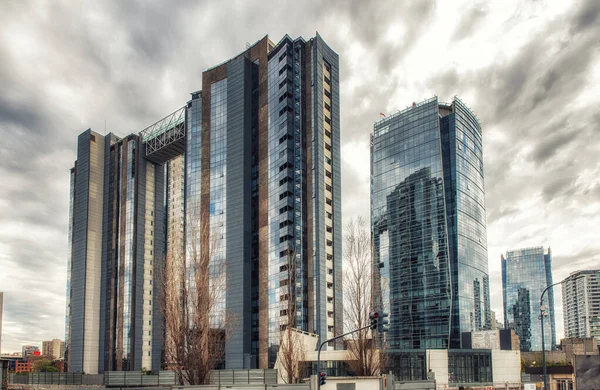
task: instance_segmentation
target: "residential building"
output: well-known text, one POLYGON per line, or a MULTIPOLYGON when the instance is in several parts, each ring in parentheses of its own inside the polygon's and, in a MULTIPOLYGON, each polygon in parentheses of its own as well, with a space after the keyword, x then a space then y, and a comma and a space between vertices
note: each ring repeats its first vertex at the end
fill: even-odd
POLYGON ((64 359, 64 355, 65 343, 63 340, 58 339, 54 339, 50 341, 42 341, 42 355, 50 357, 54 360, 64 359))
MULTIPOLYGON (((501 256, 502 266, 503 296, 505 329, 513 328, 519 336, 521 343, 521 352, 542 351, 542 340, 541 323, 539 319, 540 311, 540 297, 545 289, 553 284, 552 273, 552 263, 551 248, 545 249, 542 246, 524 249, 512 250, 501 256)), ((553 289, 551 287, 544 296, 544 311, 547 315, 544 321, 545 343, 546 349, 552 350, 556 349, 556 339, 553 289)))
POLYGON ((461 347, 461 333, 491 329, 482 147, 482 131, 479 121, 469 108, 457 97, 452 103, 441 103, 434 97, 385 118, 375 123, 371 141, 371 223, 374 259, 374 285, 381 300, 375 305, 390 313, 390 326, 386 338, 390 352, 414 349, 445 349, 461 347))
POLYGON ((600 343, 600 269, 593 270, 577 271, 570 274, 562 283, 563 318, 564 322, 565 337, 584 338, 594 337, 600 343))
POLYGON ((93 373, 114 370, 161 369, 164 348, 159 284, 155 276, 163 269, 184 269, 196 248, 210 255, 210 283, 223 282, 223 292, 210 315, 215 324, 234 312, 237 325, 226 342, 223 368, 269 368, 274 366, 281 334, 288 326, 314 333, 324 340, 342 332, 341 181, 339 85, 339 57, 318 35, 310 39, 284 37, 277 45, 265 37, 234 58, 203 72, 202 90, 192 93, 188 104, 140 132, 122 138, 112 133, 103 135, 88 129, 78 137, 77 161, 71 172, 71 193, 66 333, 69 371, 93 373))
POLYGON ((490 311, 490 316, 491 316, 490 320, 491 328, 489 329, 493 330, 497 330, 498 329, 497 324, 496 316, 495 311, 490 311))
MULTIPOLYGON (((553 389, 568 390, 580 387, 575 385, 575 381, 576 377, 574 367, 573 365, 561 364, 555 364, 547 367, 546 370, 546 379, 548 383, 548 388, 553 389)), ((542 367, 538 365, 539 366, 525 366, 524 369, 523 380, 530 383, 540 383, 544 382, 544 372, 542 367)))
POLYGON ((496 319, 496 315, 494 311, 491 311, 491 328, 492 330, 499 329, 497 330, 504 329, 504 324, 500 321, 496 319))

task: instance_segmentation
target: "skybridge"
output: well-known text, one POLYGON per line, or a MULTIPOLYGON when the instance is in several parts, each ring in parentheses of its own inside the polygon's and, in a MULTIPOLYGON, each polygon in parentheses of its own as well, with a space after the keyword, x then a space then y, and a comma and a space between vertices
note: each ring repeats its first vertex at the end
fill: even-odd
POLYGON ((185 106, 176 111, 143 130, 139 134, 145 147, 146 159, 156 163, 163 163, 178 156, 183 154, 185 149, 185 106))

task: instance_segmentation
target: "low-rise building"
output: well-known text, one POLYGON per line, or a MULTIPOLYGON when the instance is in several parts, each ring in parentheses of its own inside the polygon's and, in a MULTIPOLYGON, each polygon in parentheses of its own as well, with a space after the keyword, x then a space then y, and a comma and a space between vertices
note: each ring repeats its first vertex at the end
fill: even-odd
MULTIPOLYGON (((514 343, 515 332, 511 330, 503 331, 483 331, 463 334, 464 342, 468 339, 471 344, 468 349, 435 349, 409 350, 387 354, 385 373, 392 372, 396 381, 420 381, 435 380, 436 386, 453 386, 500 385, 517 388, 521 381, 521 355, 518 342, 514 343)), ((354 374, 349 363, 350 353, 346 350, 325 350, 321 351, 321 370, 331 377, 343 377, 354 374)), ((304 378, 317 373, 318 345, 318 336, 310 333, 293 330, 296 344, 305 349, 303 371, 304 378)), ((279 369, 280 379, 287 377, 282 362, 283 358, 281 350, 274 368, 279 369)), ((373 358, 379 360, 379 352, 373 358)))
POLYGON ((598 355, 600 354, 596 339, 592 337, 582 338, 578 338, 574 337, 572 338, 566 338, 562 339, 560 345, 560 349, 565 355, 567 361, 574 365, 575 360, 575 356, 580 355, 598 355))
POLYGON ((20 373, 31 372, 32 365, 30 361, 17 361, 15 364, 15 371, 16 373, 20 373))
MULTIPOLYGON (((572 365, 556 365, 552 366, 547 366, 546 370, 549 389, 555 390, 570 390, 574 389, 575 377, 574 369, 572 365)), ((539 383, 543 382, 543 367, 525 367, 525 383, 539 383)))

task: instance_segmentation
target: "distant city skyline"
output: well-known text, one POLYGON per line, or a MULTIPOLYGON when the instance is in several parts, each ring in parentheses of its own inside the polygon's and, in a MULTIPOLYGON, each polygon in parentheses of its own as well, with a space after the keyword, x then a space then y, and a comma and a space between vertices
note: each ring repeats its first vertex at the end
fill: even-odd
MULTIPOLYGON (((369 218, 369 135, 381 112, 387 115, 437 94, 443 103, 459 95, 477 115, 485 128, 484 145, 490 303, 502 321, 501 256, 507 249, 540 245, 553 247, 553 280, 559 281, 600 261, 600 245, 595 232, 600 224, 600 154, 596 140, 600 109, 600 55, 598 49, 600 3, 596 0, 535 2, 511 0, 487 3, 428 1, 399 4, 395 1, 339 3, 313 0, 284 8, 265 2, 198 3, 179 6, 162 2, 144 2, 143 6, 118 2, 100 2, 88 8, 57 2, 0 2, 0 13, 7 17, 0 27, 0 84, 0 127, 2 131, 0 175, 4 180, 0 190, 0 287, 5 293, 1 352, 19 351, 22 345, 63 337, 67 256, 69 177, 65 173, 73 165, 77 135, 88 128, 121 134, 135 133, 180 107, 188 92, 202 89, 201 71, 243 52, 245 44, 266 35, 314 36, 316 30, 340 56, 342 214, 345 222, 358 214, 369 218), (170 29, 158 29, 168 15, 170 29)), ((555 287, 557 340, 563 335, 561 288, 555 287)))

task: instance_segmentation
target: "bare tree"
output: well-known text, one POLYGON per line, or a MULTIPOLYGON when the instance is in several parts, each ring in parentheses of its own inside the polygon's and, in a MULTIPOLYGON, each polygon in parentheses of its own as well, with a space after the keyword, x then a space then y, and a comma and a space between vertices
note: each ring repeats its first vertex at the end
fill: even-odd
POLYGON ((298 383, 305 376, 304 364, 306 353, 306 348, 303 341, 302 336, 295 328, 297 311, 296 300, 297 256, 296 250, 288 250, 287 262, 286 266, 288 273, 287 285, 279 299, 282 303, 281 307, 280 326, 280 341, 278 355, 279 363, 282 369, 279 371, 280 375, 287 384, 298 383))
POLYGON ((185 245, 175 245, 165 259, 165 265, 161 279, 161 306, 165 321, 165 363, 168 368, 176 371, 180 385, 188 384, 197 385, 210 383, 210 372, 223 362, 225 354, 225 343, 235 323, 235 316, 225 310, 225 260, 220 249, 222 238, 222 234, 218 228, 211 227, 207 215, 200 223, 187 225, 187 233, 185 245))
MULTIPOLYGON (((344 315, 346 330, 358 329, 370 325, 369 315, 372 308, 373 296, 372 281, 371 244, 370 231, 366 221, 360 216, 349 221, 345 228, 343 256, 344 260, 344 283, 343 287, 344 301, 344 315)), ((358 376, 370 376, 378 374, 380 370, 379 354, 375 346, 373 333, 369 328, 355 333, 345 340, 347 352, 347 362, 358 376)))
POLYGON ((306 372, 305 368, 306 352, 306 348, 301 335, 297 329, 291 328, 287 328, 281 332, 282 336, 280 340, 279 361, 282 370, 278 370, 284 382, 289 384, 298 383, 305 377, 306 372))

